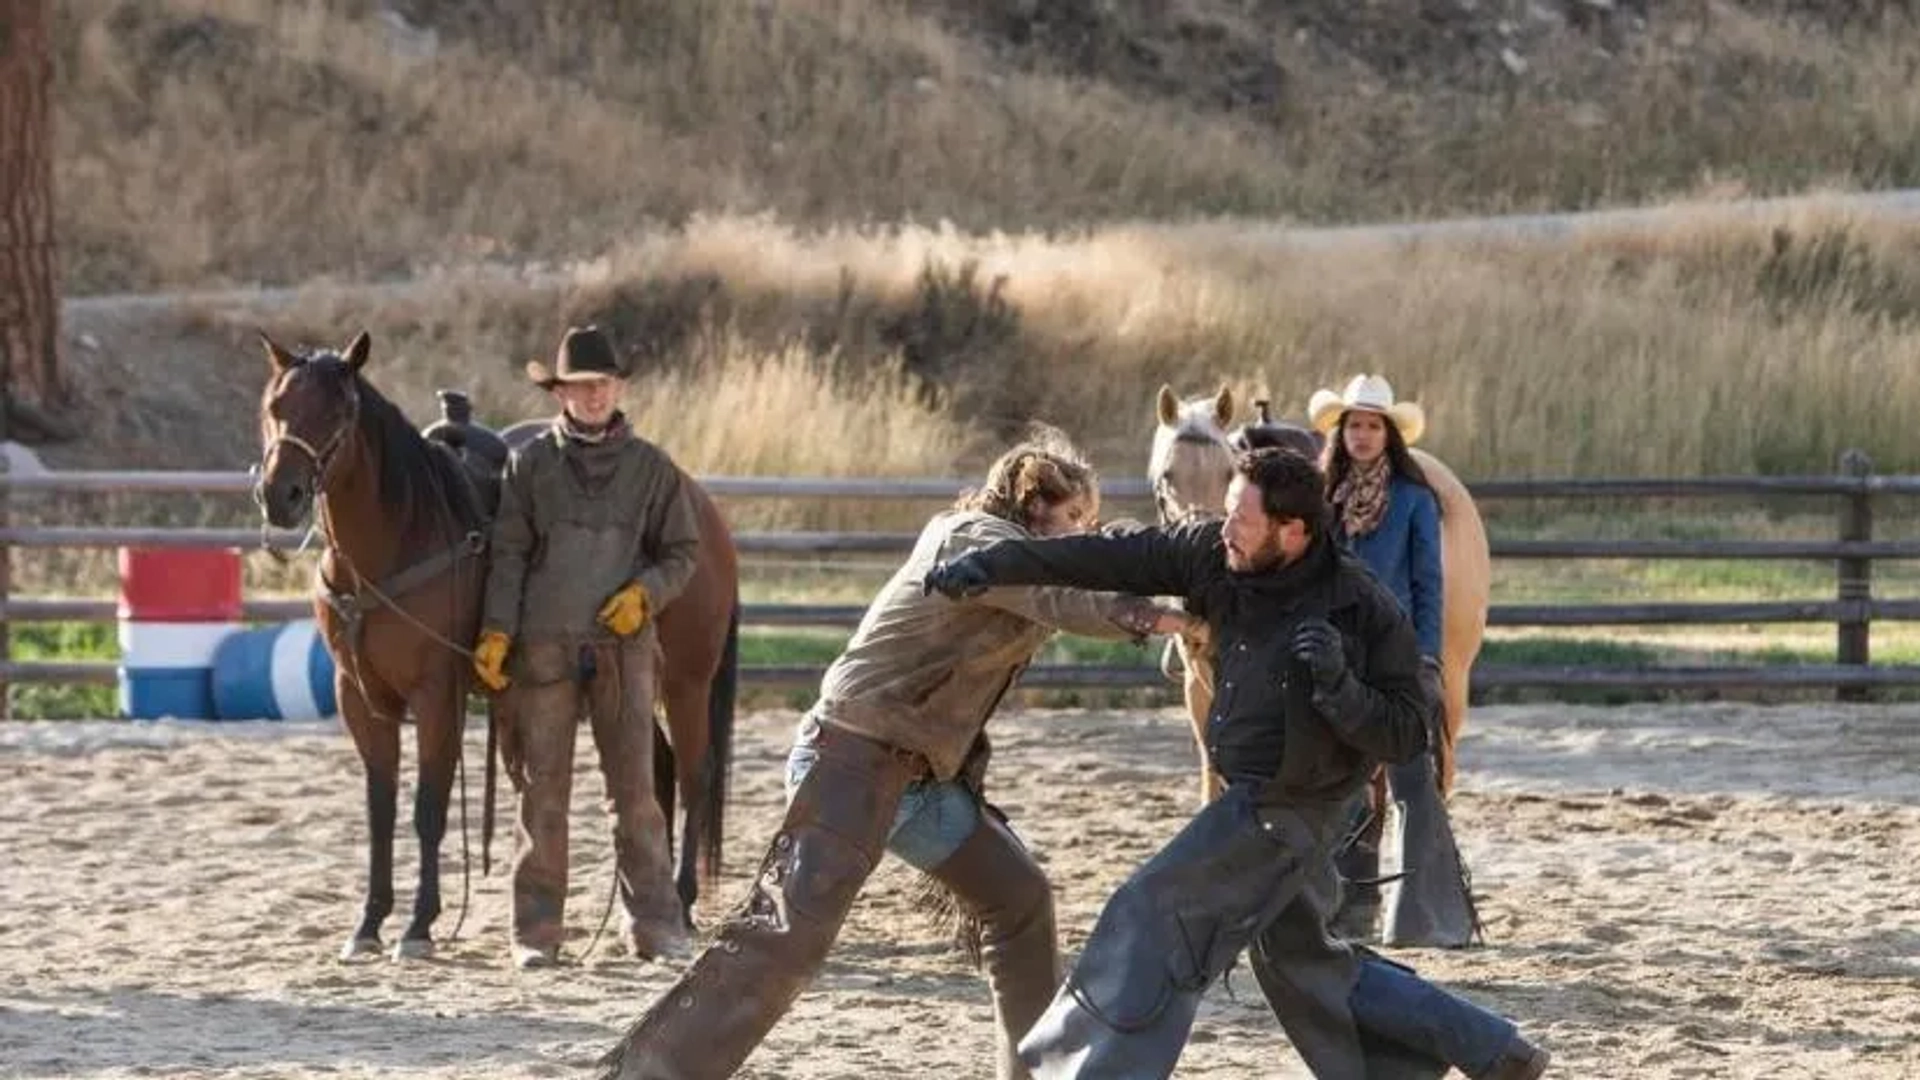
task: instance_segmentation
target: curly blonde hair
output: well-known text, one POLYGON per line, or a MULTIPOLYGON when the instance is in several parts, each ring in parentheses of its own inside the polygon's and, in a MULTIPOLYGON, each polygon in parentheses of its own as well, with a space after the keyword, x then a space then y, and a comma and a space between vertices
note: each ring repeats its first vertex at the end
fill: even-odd
POLYGON ((1079 496, 1091 500, 1097 513, 1099 498, 1099 478, 1093 466, 1064 433, 1048 424, 1034 423, 1023 440, 1000 456, 989 469, 983 486, 962 492, 954 508, 983 512, 1028 527, 1039 504, 1054 505, 1079 496))

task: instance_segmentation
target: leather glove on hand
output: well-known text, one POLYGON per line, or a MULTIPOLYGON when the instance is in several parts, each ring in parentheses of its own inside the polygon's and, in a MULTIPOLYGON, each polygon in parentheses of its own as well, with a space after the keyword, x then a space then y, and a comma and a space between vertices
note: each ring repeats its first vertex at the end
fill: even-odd
POLYGON ((1341 635, 1335 627, 1324 619, 1315 618, 1303 621, 1296 629, 1292 642, 1291 652, 1294 658, 1305 664, 1316 686, 1322 689, 1331 689, 1339 683, 1346 670, 1346 663, 1341 635))
POLYGON ((938 563, 927 574, 923 580, 923 595, 938 591, 950 599, 959 600, 978 596, 987 591, 991 583, 986 568, 974 553, 966 553, 952 560, 938 563))
POLYGON ((1438 659, 1431 656, 1422 656, 1418 674, 1419 684, 1428 706, 1430 743, 1437 748, 1441 741, 1441 730, 1444 726, 1444 680, 1442 667, 1438 659))
POLYGON ((497 693, 506 689, 511 682, 504 672, 504 665, 511 643, 509 636, 502 631, 488 630, 482 634, 474 649, 473 668, 480 683, 489 691, 497 693))
POLYGON ((645 626, 649 617, 649 598, 645 588, 639 581, 633 581, 624 586, 607 599, 598 612, 598 624, 621 637, 631 637, 645 626))

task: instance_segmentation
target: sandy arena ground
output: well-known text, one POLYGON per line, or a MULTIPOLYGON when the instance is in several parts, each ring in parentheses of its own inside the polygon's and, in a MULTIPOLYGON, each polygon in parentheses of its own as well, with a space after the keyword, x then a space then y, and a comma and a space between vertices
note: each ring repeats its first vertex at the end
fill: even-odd
MULTIPOLYGON (((1515 1018, 1558 1055, 1553 1077, 1920 1077, 1920 707, 1713 705, 1677 707, 1487 707, 1471 716, 1454 814, 1491 934, 1486 949, 1396 953, 1430 976, 1515 1018)), ((449 837, 440 959, 404 965, 334 960, 358 911, 365 847, 358 761, 333 725, 0 724, 0 1077, 548 1077, 580 1074, 671 975, 622 958, 610 932, 580 966, 520 975, 505 964, 505 877, 478 877, 479 728, 468 748, 473 887, 460 939, 446 942, 461 912, 461 842, 449 837)), ((996 720, 995 796, 1044 855, 1060 896, 1065 947, 1075 953, 1109 889, 1180 824, 1194 791, 1187 731, 1178 713, 1022 712, 996 720)), ((750 1062, 744 1077, 989 1077, 990 1012, 982 983, 906 901, 914 878, 893 862, 871 882, 826 972, 750 1062)), ((1245 971, 1210 994, 1180 1077, 1305 1077, 1245 971)), ((736 899, 778 816, 779 766, 795 715, 770 712, 743 717, 725 904, 736 899)), ((574 832, 573 955, 579 957, 605 909, 611 870, 590 741, 583 738, 574 832)), ((401 912, 409 904, 415 858, 406 787, 396 851, 401 912)))

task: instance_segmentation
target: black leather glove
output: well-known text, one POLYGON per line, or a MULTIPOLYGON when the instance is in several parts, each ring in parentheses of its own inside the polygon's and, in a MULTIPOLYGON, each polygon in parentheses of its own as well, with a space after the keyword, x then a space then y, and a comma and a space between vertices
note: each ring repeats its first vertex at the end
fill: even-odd
POLYGON ((1436 657, 1422 655, 1420 663, 1418 677, 1422 692, 1429 706, 1428 721, 1430 747, 1438 748, 1443 737, 1441 731, 1444 727, 1444 679, 1442 666, 1436 657))
POLYGON ((1323 688, 1336 686, 1347 668, 1341 634, 1332 624, 1321 618, 1304 620, 1296 629, 1292 641, 1292 656, 1304 664, 1316 685, 1323 688))
POLYGON ((986 567, 976 553, 969 552, 949 561, 937 563, 923 579, 923 593, 928 594, 937 591, 954 600, 976 597, 987 591, 991 583, 986 567))

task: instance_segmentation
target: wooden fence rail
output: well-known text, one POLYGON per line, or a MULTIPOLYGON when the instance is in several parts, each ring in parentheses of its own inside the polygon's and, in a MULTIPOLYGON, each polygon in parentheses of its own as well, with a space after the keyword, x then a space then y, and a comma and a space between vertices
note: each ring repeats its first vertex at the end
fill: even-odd
MULTIPOLYGON (((1587 667, 1479 664, 1472 675, 1475 689, 1530 687, 1708 688, 1833 688, 1843 698, 1861 698, 1873 687, 1920 685, 1920 665, 1872 665, 1869 628, 1875 621, 1920 621, 1920 599, 1875 599, 1871 569, 1876 561, 1920 558, 1920 539, 1874 539, 1872 506, 1877 498, 1920 495, 1920 476, 1874 476, 1867 458, 1849 450, 1833 475, 1675 479, 1566 479, 1486 481, 1469 485, 1476 501, 1816 496, 1836 498, 1840 504, 1833 540, 1492 540, 1495 559, 1831 560, 1837 573, 1833 600, 1700 603, 1494 604, 1488 616, 1492 626, 1704 625, 1746 623, 1826 623, 1836 626, 1836 664, 1758 667, 1587 667)), ((245 495, 253 479, 243 472, 0 472, 0 711, 9 682, 112 683, 117 677, 116 664, 98 661, 13 662, 8 648, 11 624, 49 621, 110 622, 119 616, 113 599, 10 596, 11 550, 141 547, 301 548, 304 533, 250 529, 14 525, 9 506, 79 493, 245 495)), ((908 501, 949 501, 966 482, 948 479, 706 477, 701 483, 722 498, 842 499, 908 501)), ((735 538, 742 552, 788 556, 897 555, 911 549, 913 534, 892 532, 767 532, 743 532, 735 538)), ((1028 687, 1137 687, 1164 682, 1156 667, 1143 665, 1060 664, 1031 667, 1021 680, 1028 687)), ((848 628, 858 622, 863 609, 847 605, 747 604, 743 625, 848 628)), ((818 682, 820 667, 778 665, 743 668, 743 682, 761 687, 804 687, 818 682)), ((251 599, 242 614, 249 621, 277 621, 308 616, 313 609, 306 599, 251 599)), ((1144 481, 1129 478, 1104 481, 1103 492, 1113 501, 1142 500, 1150 494, 1144 481)))

